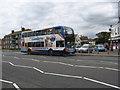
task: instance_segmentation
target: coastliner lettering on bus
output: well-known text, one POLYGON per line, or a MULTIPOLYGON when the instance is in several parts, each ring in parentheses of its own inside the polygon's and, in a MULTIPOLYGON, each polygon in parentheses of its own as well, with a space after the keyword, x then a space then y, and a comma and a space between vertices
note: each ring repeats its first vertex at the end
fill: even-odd
POLYGON ((34 38, 31 40, 43 40, 43 37, 36 37, 38 38, 34 38))

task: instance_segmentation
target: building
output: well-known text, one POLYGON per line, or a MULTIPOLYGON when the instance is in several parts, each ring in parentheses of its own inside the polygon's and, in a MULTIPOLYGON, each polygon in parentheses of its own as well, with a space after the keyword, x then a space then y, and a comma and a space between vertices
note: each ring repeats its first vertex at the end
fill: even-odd
POLYGON ((85 44, 89 44, 89 38, 86 36, 82 36, 82 34, 80 38, 82 42, 80 43, 85 44))
POLYGON ((31 29, 29 29, 21 28, 21 31, 16 31, 15 33, 13 29, 12 32, 9 34, 4 36, 4 38, 2 40, 2 49, 20 49, 21 37, 21 33, 25 31, 31 31, 31 29))
POLYGON ((2 39, 0 39, 0 49, 2 49, 2 39))
POLYGON ((94 43, 96 43, 94 39, 89 38, 89 44, 94 45, 96 44, 94 43))
POLYGON ((110 44, 113 45, 113 49, 118 49, 120 45, 120 16, 119 19, 118 23, 114 25, 110 25, 110 29, 109 30, 111 33, 111 38, 108 40, 110 40, 110 44))
POLYGON ((84 44, 88 44, 95 45, 95 40, 87 37, 88 36, 84 36, 76 34, 75 37, 75 44, 76 46, 80 46, 84 44))
POLYGON ((118 3, 118 22, 114 25, 110 25, 109 31, 111 32, 111 38, 108 40, 110 40, 110 44, 113 45, 113 49, 118 49, 120 46, 120 0, 118 3))
POLYGON ((80 38, 80 35, 76 34, 75 37, 75 45, 77 46, 81 46, 82 42, 80 38))

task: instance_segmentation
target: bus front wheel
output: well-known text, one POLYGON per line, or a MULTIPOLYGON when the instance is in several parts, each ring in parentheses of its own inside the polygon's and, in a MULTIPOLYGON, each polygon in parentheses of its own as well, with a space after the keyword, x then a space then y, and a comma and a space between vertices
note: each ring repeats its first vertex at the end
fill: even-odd
POLYGON ((49 50, 48 55, 51 56, 53 55, 53 50, 49 50))

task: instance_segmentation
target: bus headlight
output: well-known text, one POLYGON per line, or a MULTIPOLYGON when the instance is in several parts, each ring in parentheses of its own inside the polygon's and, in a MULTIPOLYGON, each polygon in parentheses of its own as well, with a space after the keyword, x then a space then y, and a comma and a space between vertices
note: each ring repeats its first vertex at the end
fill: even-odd
POLYGON ((68 52, 69 52, 69 49, 65 48, 65 51, 68 52))

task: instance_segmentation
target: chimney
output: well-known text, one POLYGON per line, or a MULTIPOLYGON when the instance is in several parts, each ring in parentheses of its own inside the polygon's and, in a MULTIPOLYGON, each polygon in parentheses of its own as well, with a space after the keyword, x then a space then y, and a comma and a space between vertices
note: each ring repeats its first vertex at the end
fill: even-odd
POLYGON ((112 26, 111 24, 109 29, 110 33, 112 30, 112 28, 111 30, 112 26))
POLYGON ((109 26, 112 27, 112 25, 109 26))
POLYGON ((14 30, 10 31, 13 33, 14 33, 14 30))
POLYGON ((120 16, 118 22, 119 24, 120 22, 120 16))

